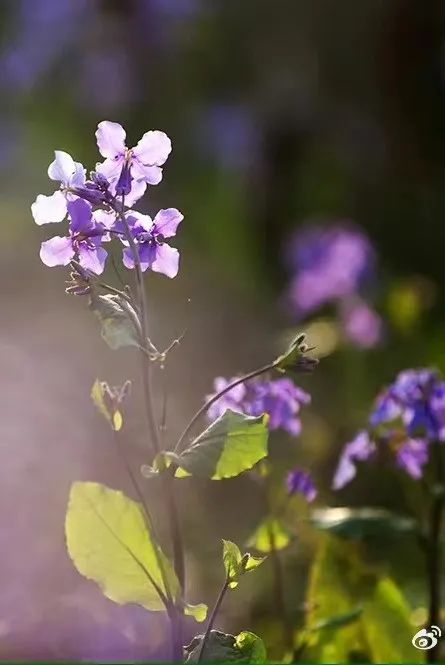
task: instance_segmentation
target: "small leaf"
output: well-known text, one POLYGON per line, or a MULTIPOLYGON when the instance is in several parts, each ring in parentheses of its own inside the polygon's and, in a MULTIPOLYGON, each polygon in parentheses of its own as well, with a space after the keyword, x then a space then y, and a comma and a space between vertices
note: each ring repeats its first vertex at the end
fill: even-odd
MULTIPOLYGON (((224 633, 216 630, 212 630, 209 635, 201 658, 202 662, 222 662, 229 663, 233 662, 254 663, 259 663, 266 662, 266 651, 263 641, 253 633, 245 631, 236 636, 224 633)), ((189 645, 185 647, 186 663, 197 663, 200 657, 203 634, 195 637, 189 645)))
POLYGON ((287 547, 291 541, 292 535, 283 522, 277 518, 269 517, 260 523, 256 530, 247 543, 249 547, 253 547, 260 552, 266 553, 270 553, 272 542, 274 550, 281 550, 287 547))
POLYGON ((320 530, 338 535, 344 538, 359 539, 370 537, 387 537, 405 533, 414 533, 417 527, 415 521, 408 517, 397 515, 384 509, 372 508, 361 508, 355 509, 343 507, 319 509, 313 511, 310 521, 314 526, 320 530))
POLYGON ((184 607, 184 613, 186 616, 190 616, 194 618, 198 623, 202 623, 206 620, 208 609, 207 605, 202 603, 194 605, 185 602, 184 607))
POLYGON ((239 547, 234 543, 227 540, 223 540, 223 562, 230 588, 235 588, 238 584, 238 578, 242 571, 241 563, 243 558, 239 547))
POLYGON ((248 553, 245 561, 244 568, 244 572, 248 572, 257 568, 258 567, 265 561, 266 557, 257 557, 253 556, 248 553))
POLYGON ((215 480, 234 477, 251 468, 267 455, 268 432, 267 425, 267 416, 257 417, 247 416, 228 410, 214 422, 201 434, 194 441, 191 446, 178 455, 171 453, 165 453, 179 468, 192 475, 215 480))
POLYGON ((179 585, 176 576, 170 563, 155 542, 146 524, 140 505, 120 492, 94 482, 75 482, 71 489, 65 525, 68 552, 77 570, 86 577, 95 581, 101 588, 105 596, 119 604, 135 603, 153 611, 165 610, 165 597, 176 595, 179 585))
POLYGON ((112 400, 109 399, 110 393, 106 383, 96 379, 91 390, 91 397, 94 404, 103 417, 106 419, 114 430, 118 431, 122 428, 123 422, 122 416, 119 410, 114 410, 112 400))
POLYGON ((277 358, 275 362, 275 366, 278 371, 284 372, 289 371, 295 373, 303 373, 312 372, 318 364, 318 359, 305 355, 309 349, 307 347, 305 340, 306 336, 305 333, 298 333, 290 343, 285 353, 277 358))
POLYGON ((346 626, 356 621, 362 615, 363 609, 362 607, 358 607, 357 609, 331 617, 332 618, 325 619, 314 625, 310 630, 314 632, 323 630, 336 629, 346 626))
POLYGON ((129 303, 121 296, 113 294, 100 295, 94 294, 91 298, 90 305, 91 309, 97 314, 101 322, 102 328, 101 332, 102 336, 111 349, 115 350, 122 347, 129 346, 133 346, 140 347, 140 338, 136 322, 138 318, 136 313, 129 303))

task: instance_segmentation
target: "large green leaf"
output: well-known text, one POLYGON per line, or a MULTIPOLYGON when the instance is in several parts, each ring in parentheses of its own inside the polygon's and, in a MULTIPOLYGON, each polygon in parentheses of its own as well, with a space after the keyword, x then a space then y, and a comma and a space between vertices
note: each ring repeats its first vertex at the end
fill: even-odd
POLYGON ((284 523, 277 518, 272 517, 268 517, 260 523, 254 533, 250 538, 247 543, 249 547, 253 547, 260 552, 268 554, 271 551, 272 547, 276 550, 280 550, 286 548, 291 541, 293 536, 284 523))
POLYGON ((410 643, 416 629, 410 622, 410 610, 400 590, 389 577, 379 577, 376 571, 364 564, 359 555, 360 551, 357 544, 330 536, 325 538, 320 546, 312 566, 307 597, 308 613, 305 632, 300 637, 300 641, 306 644, 305 658, 322 663, 365 662, 386 663, 423 662, 423 658, 410 643))
POLYGON ((137 603, 149 610, 158 611, 166 609, 162 597, 174 597, 177 593, 178 583, 171 565, 154 540, 146 524, 140 505, 123 494, 98 483, 88 482, 75 482, 71 489, 65 527, 68 552, 77 570, 87 578, 95 581, 101 588, 105 596, 120 604, 129 603, 137 603))
POLYGON ((394 514, 387 510, 378 508, 359 508, 337 507, 313 510, 311 517, 311 522, 316 528, 345 538, 356 539, 361 539, 369 537, 392 537, 399 534, 416 532, 416 521, 408 517, 394 514))
POLYGON ((234 477, 251 468, 262 459, 267 456, 268 432, 266 416, 256 418, 247 416, 228 410, 194 440, 191 446, 178 455, 171 453, 165 453, 180 469, 194 476, 216 480, 234 477))
MULTIPOLYGON (((266 650, 263 641, 256 634, 246 631, 242 632, 236 636, 224 633, 216 630, 212 630, 209 635, 201 659, 202 662, 227 662, 262 663, 266 662, 266 650)), ((194 663, 199 661, 203 636, 202 634, 194 638, 190 644, 185 649, 187 663, 194 663)))

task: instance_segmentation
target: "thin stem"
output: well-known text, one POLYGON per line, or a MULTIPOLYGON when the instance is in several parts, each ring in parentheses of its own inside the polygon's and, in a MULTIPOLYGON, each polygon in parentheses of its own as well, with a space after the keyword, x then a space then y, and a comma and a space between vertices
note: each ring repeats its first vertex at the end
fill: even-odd
POLYGON ((273 565, 274 587, 274 599, 277 613, 281 620, 283 631, 283 639, 286 649, 289 653, 293 653, 294 647, 294 643, 292 626, 289 620, 285 600, 284 571, 280 554, 275 545, 275 537, 271 528, 269 531, 270 557, 273 565))
POLYGON ((229 587, 229 577, 227 576, 216 600, 215 605, 212 611, 208 621, 207 627, 202 640, 198 658, 198 662, 201 662, 204 654, 205 647, 214 624, 221 605, 225 595, 229 587))
MULTIPOLYGON (((444 482, 444 472, 441 445, 437 442, 433 444, 435 450, 436 476, 437 487, 434 488, 434 494, 431 505, 429 523, 428 570, 429 598, 429 607, 428 626, 440 626, 441 616, 441 562, 442 558, 441 545, 441 535, 445 497, 443 484, 444 482)), ((438 644, 427 652, 427 662, 433 663, 439 661, 440 641, 438 644)))
POLYGON ((173 606, 168 610, 169 622, 170 620, 171 634, 172 662, 183 662, 182 628, 182 618, 177 608, 173 606))
MULTIPOLYGON (((125 215, 124 197, 122 196, 121 209, 118 213, 120 219, 123 223, 129 245, 131 249, 136 270, 136 280, 140 305, 142 340, 145 348, 141 353, 143 359, 142 366, 142 377, 147 419, 150 431, 154 453, 158 454, 161 450, 160 434, 153 403, 152 390, 151 363, 147 362, 146 355, 149 351, 147 346, 149 342, 148 327, 148 309, 144 285, 142 268, 138 249, 133 237, 125 215)), ((179 581, 182 593, 185 586, 185 561, 182 535, 173 486, 173 474, 163 474, 162 482, 168 511, 171 537, 173 546, 174 567, 179 581)))
POLYGON ((222 390, 209 399, 194 415, 189 422, 182 433, 177 442, 174 450, 177 453, 185 439, 201 416, 219 399, 228 392, 237 386, 246 381, 254 378, 274 369, 274 368, 278 366, 278 361, 274 359, 274 361, 237 379, 230 383, 222 390))

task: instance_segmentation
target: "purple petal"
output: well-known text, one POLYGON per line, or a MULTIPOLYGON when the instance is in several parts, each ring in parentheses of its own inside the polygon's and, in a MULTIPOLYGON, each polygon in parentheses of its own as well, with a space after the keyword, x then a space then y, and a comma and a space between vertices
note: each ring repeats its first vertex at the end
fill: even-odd
POLYGON ((409 475, 414 479, 422 478, 424 465, 429 461, 429 451, 427 441, 420 439, 408 439, 400 448, 397 453, 397 464, 409 475))
MULTIPOLYGON (((96 170, 100 175, 104 177, 111 182, 118 179, 124 162, 124 156, 119 156, 115 159, 107 159, 102 163, 96 164, 96 170)), ((110 190, 115 195, 115 189, 110 188, 110 190)))
POLYGON ((69 264, 75 253, 72 246, 71 239, 67 237, 56 236, 42 243, 40 251, 40 258, 45 265, 52 267, 60 265, 65 266, 69 264))
POLYGON ((67 207, 70 218, 70 230, 74 233, 88 232, 93 228, 93 224, 91 206, 85 201, 81 199, 76 199, 76 200, 68 202, 67 207))
POLYGON ((352 480, 356 474, 356 467, 355 462, 360 461, 364 461, 370 458, 375 453, 376 447, 374 442, 370 440, 369 435, 367 431, 360 431, 352 441, 345 445, 341 454, 338 465, 333 478, 332 487, 335 491, 342 488, 352 480))
MULTIPOLYGON (((142 271, 145 272, 152 264, 155 259, 156 255, 156 248, 148 243, 144 243, 139 245, 135 245, 139 253, 139 257, 142 271)), ((123 251, 123 260, 124 266, 132 270, 135 266, 133 255, 133 251, 131 247, 126 247, 123 251)))
POLYGON ((54 223, 63 221, 67 213, 67 204, 66 199, 62 192, 58 190, 52 196, 38 195, 35 201, 31 206, 31 211, 36 224, 41 225, 48 223, 54 223))
POLYGON ((175 208, 170 208, 168 209, 161 209, 154 218, 154 222, 157 232, 161 234, 166 238, 175 236, 178 226, 185 217, 175 208))
POLYGON ((154 272, 158 272, 163 274, 170 278, 173 278, 177 275, 179 267, 179 253, 177 249, 169 246, 168 244, 164 243, 164 244, 156 246, 155 251, 155 257, 149 266, 154 272))
POLYGON ((135 158, 132 162, 131 170, 133 178, 136 180, 142 180, 147 183, 152 185, 156 185, 160 183, 162 179, 162 169, 158 166, 145 166, 135 158))
POLYGON ((130 193, 125 196, 125 202, 126 206, 131 207, 143 196, 145 192, 148 184, 144 181, 138 181, 133 179, 131 185, 131 189, 130 193))
POLYGON ((167 159, 172 149, 171 139, 162 131, 155 130, 146 132, 133 150, 134 157, 143 164, 147 166, 162 166, 167 159))
POLYGON ((131 248, 126 246, 123 250, 123 263, 126 268, 130 269, 134 269, 135 265, 133 256, 133 252, 131 248))
POLYGON ((105 263, 107 256, 106 250, 99 246, 100 247, 91 248, 84 244, 79 246, 79 264, 85 269, 89 270, 98 275, 104 271, 105 263))
POLYGON ((48 168, 48 176, 53 180, 58 181, 67 186, 71 184, 76 185, 84 184, 85 180, 85 170, 81 163, 75 162, 69 154, 63 151, 57 150, 55 152, 55 159, 48 168))
POLYGON ((312 502, 317 497, 317 490, 310 474, 302 469, 297 468, 290 472, 289 473, 286 480, 287 488, 290 495, 293 495, 297 493, 302 494, 308 502, 312 502))
POLYGON ((100 152, 103 157, 111 159, 115 159, 116 157, 124 154, 125 150, 125 144, 126 132, 120 124, 108 121, 103 121, 98 124, 98 127, 96 133, 97 144, 100 152))

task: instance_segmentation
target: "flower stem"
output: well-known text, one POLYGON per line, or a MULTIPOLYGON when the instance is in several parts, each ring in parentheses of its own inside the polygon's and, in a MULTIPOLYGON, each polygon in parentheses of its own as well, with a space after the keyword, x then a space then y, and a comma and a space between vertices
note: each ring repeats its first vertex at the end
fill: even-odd
MULTIPOLYGON (((445 496, 443 484, 445 480, 441 444, 436 442, 434 443, 436 478, 437 485, 434 489, 434 495, 431 503, 429 521, 428 572, 429 596, 429 605, 428 626, 440 626, 441 616, 441 559, 442 561, 441 534, 445 501, 445 496)), ((440 647, 440 640, 438 644, 427 652, 427 662, 433 663, 438 662, 440 647)))
POLYGON ((225 595, 229 587, 229 578, 227 575, 224 583, 220 591, 208 621, 207 627, 202 640, 198 658, 196 662, 201 662, 204 654, 205 647, 214 624, 221 605, 225 595))
POLYGON ((201 416, 219 399, 228 392, 245 381, 252 379, 276 368, 279 364, 277 360, 274 361, 239 378, 235 380, 204 403, 191 419, 183 431, 176 444, 174 451, 178 452, 187 436, 201 416))

